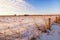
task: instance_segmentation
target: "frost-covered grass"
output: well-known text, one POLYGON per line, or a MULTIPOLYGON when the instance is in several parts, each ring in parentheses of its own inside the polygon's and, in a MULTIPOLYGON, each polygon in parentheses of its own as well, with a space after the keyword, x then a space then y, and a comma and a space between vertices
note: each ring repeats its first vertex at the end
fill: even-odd
POLYGON ((60 40, 60 24, 54 24, 52 25, 51 26, 51 31, 48 32, 50 33, 41 33, 40 37, 41 38, 36 40, 60 40))
POLYGON ((19 16, 15 16, 13 17, 0 17, 0 35, 3 35, 1 36, 0 37, 0 39, 3 40, 2 38, 4 38, 4 40, 6 39, 9 40, 7 39, 14 40, 57 40, 58 39, 59 40, 59 37, 58 37, 60 33, 59 29, 60 31, 59 25, 60 27, 60 24, 54 23, 54 21, 56 21, 55 17, 57 16, 23 16, 17 17, 19 16), (50 22, 51 20, 51 26, 48 26, 49 24, 48 18, 51 18, 50 22), (50 30, 47 28, 51 28, 51 30, 50 30), (53 23, 53 24, 52 25, 52 23, 53 23), (52 38, 53 37, 55 38, 52 38))

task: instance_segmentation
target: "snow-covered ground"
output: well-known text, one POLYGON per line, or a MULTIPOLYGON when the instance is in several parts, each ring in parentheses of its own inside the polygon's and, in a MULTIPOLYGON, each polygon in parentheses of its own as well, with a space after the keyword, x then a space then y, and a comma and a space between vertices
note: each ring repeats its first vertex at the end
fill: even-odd
POLYGON ((41 33, 40 37, 41 38, 36 40, 60 40, 60 24, 54 24, 52 25, 51 26, 51 31, 48 32, 50 33, 41 33))
POLYGON ((56 22, 56 18, 55 17, 57 16, 22 16, 18 17, 20 16, 16 17, 18 16, 14 16, 12 17, 0 17, 0 39, 2 40, 6 40, 4 39, 9 40, 33 40, 33 37, 37 39, 35 40, 60 40, 60 24, 58 23, 54 23, 55 20, 56 22), (51 29, 52 30, 48 30, 48 26, 49 28, 48 24, 49 26, 48 22, 49 24, 48 18, 51 18, 51 27, 50 25, 51 29), (42 30, 46 30, 48 32, 42 32, 42 30), (53 24, 52 25, 52 23, 53 23, 53 24))

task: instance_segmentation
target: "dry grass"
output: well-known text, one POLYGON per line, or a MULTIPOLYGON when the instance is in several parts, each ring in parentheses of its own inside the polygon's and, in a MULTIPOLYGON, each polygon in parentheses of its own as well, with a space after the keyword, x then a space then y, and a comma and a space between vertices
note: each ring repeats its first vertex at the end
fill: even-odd
POLYGON ((27 40, 32 39, 30 40, 35 40, 36 36, 37 38, 40 34, 42 30, 42 32, 47 31, 47 29, 49 29, 51 24, 54 23, 54 22, 59 20, 60 18, 59 16, 11 16, 13 17, 9 16, 4 16, 6 17, 1 16, 0 19, 0 35, 3 35, 1 36, 0 37, 0 39, 3 40, 16 40, 14 39, 18 40, 27 40), (51 20, 50 21, 48 20, 50 17, 51 20), (35 38, 31 38, 34 37, 35 37, 35 38), (57 17, 57 18, 56 19, 56 17, 57 17), (50 22, 52 23, 49 23, 50 22), (25 39, 25 38, 26 38, 27 39, 25 39))

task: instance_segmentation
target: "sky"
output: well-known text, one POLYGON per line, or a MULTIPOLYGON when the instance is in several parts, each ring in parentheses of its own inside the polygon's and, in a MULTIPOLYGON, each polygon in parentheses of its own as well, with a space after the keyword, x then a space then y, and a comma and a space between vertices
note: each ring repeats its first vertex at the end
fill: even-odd
POLYGON ((60 13, 60 0, 26 0, 26 2, 27 2, 34 6, 35 7, 35 11, 34 9, 35 13, 60 13))
POLYGON ((24 14, 59 14, 60 12, 60 0, 0 0, 0 15, 4 15, 2 14, 6 15, 10 14, 8 15, 13 14, 19 14, 17 15, 24 14))

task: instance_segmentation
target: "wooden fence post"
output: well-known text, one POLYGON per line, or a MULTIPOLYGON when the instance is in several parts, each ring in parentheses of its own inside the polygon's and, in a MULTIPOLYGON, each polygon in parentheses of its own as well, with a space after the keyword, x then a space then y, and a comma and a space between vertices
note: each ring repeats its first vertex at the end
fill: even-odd
POLYGON ((4 32, 5 40, 6 40, 6 32, 4 32))
POLYGON ((60 21, 60 15, 58 18, 58 21, 60 21))
POLYGON ((56 19, 55 24, 56 22, 57 24, 58 20, 56 15, 56 19))
POLYGON ((50 31, 51 25, 51 18, 48 18, 48 28, 50 31))

